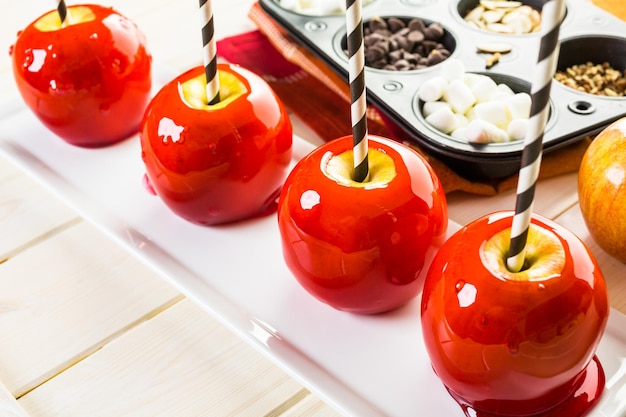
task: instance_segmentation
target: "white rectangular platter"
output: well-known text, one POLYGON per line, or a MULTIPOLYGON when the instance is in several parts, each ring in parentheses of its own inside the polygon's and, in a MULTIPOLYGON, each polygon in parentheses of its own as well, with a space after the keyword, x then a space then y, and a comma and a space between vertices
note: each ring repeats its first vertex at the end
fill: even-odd
MULTIPOLYGON (((419 316, 419 297, 406 306, 392 313, 374 316, 360 316, 337 311, 315 300, 299 286, 283 263, 275 215, 218 227, 203 227, 190 224, 171 213, 158 198, 149 194, 142 186, 143 166, 139 141, 137 136, 110 147, 99 149, 82 149, 68 145, 48 132, 20 102, 0 108, 0 152, 52 191, 59 197, 157 272, 162 277, 251 344, 313 392, 344 415, 358 417, 390 416, 395 417, 463 417, 462 411, 447 393, 433 372, 422 343, 419 316)), ((606 391, 589 417, 620 417, 626 414, 626 316, 612 309, 608 326, 598 352, 607 376, 606 391)), ((296 137, 294 162, 312 149, 312 145, 296 137)), ((451 222, 449 231, 454 232, 459 226, 451 222)))

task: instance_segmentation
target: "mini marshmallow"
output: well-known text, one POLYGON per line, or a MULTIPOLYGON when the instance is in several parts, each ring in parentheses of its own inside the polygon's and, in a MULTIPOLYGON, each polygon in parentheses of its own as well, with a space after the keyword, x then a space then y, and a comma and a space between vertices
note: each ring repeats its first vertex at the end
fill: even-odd
POLYGON ((531 103, 530 96, 526 93, 516 93, 505 83, 498 84, 488 75, 473 73, 465 73, 463 62, 453 59, 449 59, 442 63, 440 75, 428 80, 421 85, 418 96, 423 102, 422 113, 429 124, 443 133, 448 134, 459 140, 481 143, 504 142, 523 139, 526 134, 531 103))
POLYGON ((444 91, 448 84, 448 81, 444 77, 440 76, 436 76, 429 79, 422 84, 419 89, 418 93, 418 97, 422 100, 426 102, 431 102, 439 100, 443 95, 444 91))
POLYGON ((476 115, 474 109, 474 108, 472 105, 464 114, 465 118, 469 121, 476 119, 476 115))
POLYGON ((529 118, 530 114, 531 104, 531 98, 529 94, 525 93, 518 93, 506 98, 505 103, 507 107, 512 119, 525 119, 529 118))
POLYGON ((463 79, 464 83, 469 87, 472 88, 484 75, 469 72, 464 74, 463 79))
POLYGON ((495 143, 506 142, 510 140, 507 132, 490 123, 480 119, 475 119, 468 124, 465 128, 465 136, 467 141, 474 143, 495 143))
POLYGON ((490 100, 492 96, 496 93, 497 89, 497 83, 490 77, 482 75, 479 75, 473 82, 471 86, 471 91, 475 96, 478 102, 486 102, 490 100))
POLYGON ((521 140, 525 139, 528 129, 529 119, 519 118, 517 119, 512 119, 507 128, 507 132, 512 140, 521 140))
POLYGON ((515 93, 508 85, 503 83, 499 83, 497 86, 497 90, 499 90, 494 94, 498 94, 504 97, 508 97, 514 95, 515 93))
POLYGON ((476 118, 486 121, 502 129, 505 129, 510 121, 507 108, 503 103, 496 101, 488 101, 486 102, 476 104, 473 109, 476 118))
POLYGON ((443 97, 451 106, 454 112, 462 114, 465 113, 476 101, 476 99, 467 85, 460 79, 455 79, 448 84, 444 91, 443 97))
POLYGON ((449 81, 463 79, 465 74, 465 67, 462 61, 455 59, 451 59, 449 58, 441 63, 441 68, 440 73, 443 78, 449 81))
POLYGON ((422 107, 422 113, 424 117, 427 117, 431 114, 439 109, 439 108, 444 107, 451 109, 451 107, 448 102, 442 101, 431 101, 429 102, 425 102, 423 106, 422 107))
POLYGON ((458 126, 457 129, 463 127, 467 126, 469 123, 469 122, 468 118, 464 115, 455 113, 458 123, 457 126, 458 126))
POLYGON ((466 127, 460 127, 451 132, 450 135, 451 137, 456 140, 464 142, 467 142, 466 133, 466 127))
POLYGON ((457 127, 458 121, 455 115, 450 108, 446 107, 442 107, 437 110, 424 119, 431 125, 435 128, 443 133, 447 134, 453 131, 457 127))
POLYGON ((280 6, 286 9, 292 10, 301 9, 301 5, 299 0, 280 0, 279 5, 280 3, 280 6))

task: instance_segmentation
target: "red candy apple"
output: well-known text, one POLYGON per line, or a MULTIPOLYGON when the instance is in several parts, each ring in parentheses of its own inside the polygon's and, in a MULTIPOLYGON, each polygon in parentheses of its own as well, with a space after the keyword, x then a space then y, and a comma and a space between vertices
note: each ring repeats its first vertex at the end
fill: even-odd
POLYGON ((292 128, 286 110, 269 85, 260 77, 245 69, 235 65, 219 64, 220 102, 211 105, 207 104, 204 67, 196 67, 179 76, 164 86, 151 101, 144 117, 140 134, 143 159, 149 181, 155 192, 174 213, 194 223, 210 225, 234 221, 255 215, 274 204, 288 171, 292 152, 292 128))
POLYGON ((578 181, 578 192, 580 209, 590 234, 600 247, 622 262, 626 263, 626 118, 622 118, 608 126, 596 136, 585 153, 580 166, 578 181))
POLYGON ((466 409, 473 409, 477 416, 582 416, 597 401, 604 387, 604 374, 601 366, 594 354, 605 327, 609 311, 607 291, 603 276, 594 258, 582 241, 570 231, 550 220, 533 214, 526 245, 525 265, 519 273, 509 272, 506 266, 513 212, 497 212, 474 221, 450 237, 437 253, 427 275, 422 296, 421 318, 424 341, 435 372, 453 397, 466 409))
POLYGON ((47 128, 71 144, 84 147, 99 147, 117 142, 137 131, 151 92, 151 56, 148 51, 145 37, 133 22, 111 9, 96 5, 69 6, 70 20, 62 26, 57 11, 52 11, 35 20, 20 33, 12 49, 13 70, 18 89, 26 104, 47 128))
POLYGON ((309 154, 296 165, 285 182, 279 201, 278 219, 284 257, 287 265, 301 285, 316 298, 337 309, 356 313, 369 314, 384 312, 401 306, 417 295, 421 288, 426 263, 445 239, 448 223, 446 197, 438 179, 429 165, 419 154, 407 147, 391 140, 371 135, 369 139, 369 179, 363 182, 353 182, 352 135, 326 143, 309 154))

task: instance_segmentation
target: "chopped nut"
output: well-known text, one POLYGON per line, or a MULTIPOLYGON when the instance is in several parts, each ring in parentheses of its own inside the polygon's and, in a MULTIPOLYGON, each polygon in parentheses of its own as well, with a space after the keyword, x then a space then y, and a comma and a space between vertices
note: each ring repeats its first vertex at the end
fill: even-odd
POLYGON ((563 71, 556 71, 554 79, 568 87, 590 94, 614 97, 622 97, 626 95, 626 71, 620 71, 615 69, 607 62, 600 64, 595 64, 588 62, 584 64, 570 66, 563 71))
POLYGON ((496 52, 490 56, 486 61, 486 69, 489 69, 499 62, 501 55, 499 52, 496 52))

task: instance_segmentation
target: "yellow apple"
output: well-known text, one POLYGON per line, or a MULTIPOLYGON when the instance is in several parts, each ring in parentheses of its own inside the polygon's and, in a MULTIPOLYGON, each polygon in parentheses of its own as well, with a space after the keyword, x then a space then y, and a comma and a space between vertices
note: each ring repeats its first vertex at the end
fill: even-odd
POLYGON ((626 264, 626 116, 614 122, 598 134, 587 150, 580 165, 578 180, 578 194, 581 211, 586 224, 592 237, 602 249, 626 264))

